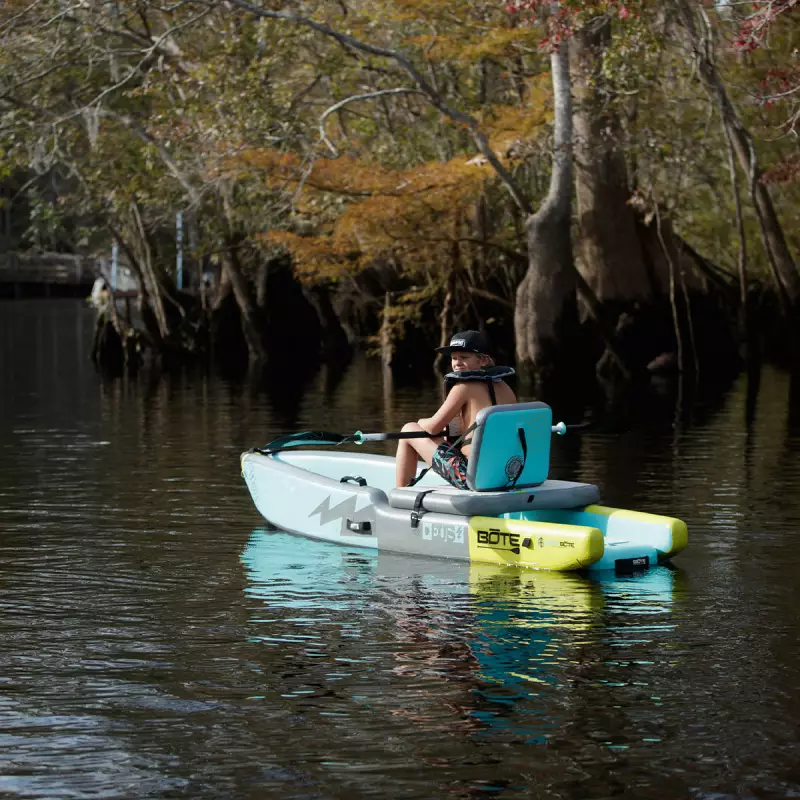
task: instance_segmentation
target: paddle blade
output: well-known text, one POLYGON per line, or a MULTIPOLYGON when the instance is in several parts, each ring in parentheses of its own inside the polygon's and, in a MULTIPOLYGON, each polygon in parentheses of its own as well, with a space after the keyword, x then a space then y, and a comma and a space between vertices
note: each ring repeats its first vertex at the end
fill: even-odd
POLYGON ((352 437, 337 433, 318 430, 310 430, 286 435, 276 438, 262 448, 254 448, 253 452, 265 455, 273 454, 286 449, 304 446, 333 446, 347 442, 352 441, 352 437))

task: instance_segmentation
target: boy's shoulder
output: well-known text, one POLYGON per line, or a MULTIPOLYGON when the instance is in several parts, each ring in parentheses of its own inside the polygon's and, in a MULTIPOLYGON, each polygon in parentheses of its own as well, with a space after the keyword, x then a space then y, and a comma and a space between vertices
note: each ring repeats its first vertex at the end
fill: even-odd
POLYGON ((473 393, 481 390, 485 391, 486 381, 469 380, 471 381, 454 381, 450 388, 450 391, 457 391, 461 393, 473 393))
MULTIPOLYGON (((466 403, 472 401, 473 399, 483 405, 491 405, 490 395, 487 391, 487 386, 486 382, 471 382, 463 384, 463 397, 466 403)), ((496 391, 501 387, 508 388, 504 382, 492 382, 496 391)))
MULTIPOLYGON (((462 384, 468 392, 473 393, 478 393, 485 394, 486 392, 487 381, 470 381, 462 384)), ((494 382, 495 387, 498 383, 494 382)))

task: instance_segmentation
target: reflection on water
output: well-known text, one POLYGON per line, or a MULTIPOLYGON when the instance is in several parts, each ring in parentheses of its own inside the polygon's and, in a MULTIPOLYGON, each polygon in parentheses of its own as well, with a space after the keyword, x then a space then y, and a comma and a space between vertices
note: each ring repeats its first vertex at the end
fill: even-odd
MULTIPOLYGON (((438 695, 441 681, 454 682, 469 689, 469 706, 463 702, 456 708, 474 736, 502 736, 531 743, 544 743, 561 728, 572 691, 585 690, 592 668, 629 667, 629 657, 594 664, 590 654, 599 648, 648 647, 676 627, 672 614, 673 586, 680 573, 662 566, 643 574, 616 578, 528 571, 510 567, 445 561, 342 548, 336 545, 256 529, 241 557, 248 576, 247 595, 262 601, 251 618, 251 640, 270 647, 292 646, 302 658, 314 658, 331 669, 315 678, 332 686, 351 676, 355 667, 362 675, 387 670, 404 679, 427 683, 433 696, 438 695), (365 630, 375 624, 374 614, 391 641, 390 654, 380 651, 364 655, 365 630), (330 650, 331 632, 335 630, 336 649, 330 650)), ((619 680, 597 679, 598 684, 624 686, 628 682, 620 675, 619 680)), ((292 695, 315 693, 315 689, 303 684, 292 689, 292 695)))
POLYGON ((757 395, 746 377, 678 408, 669 385, 611 414, 580 397, 553 399, 559 418, 593 420, 592 429, 553 442, 553 476, 599 483, 609 505, 673 514, 689 523, 690 545, 674 565, 633 576, 547 574, 370 553, 264 531, 239 473, 238 453, 292 429, 392 429, 428 413, 440 387, 426 371, 415 384, 387 384, 378 366, 366 360, 299 374, 222 376, 205 370, 104 381, 87 360, 94 318, 77 302, 0 303, 0 795, 4 797, 467 798, 774 798, 800 795, 799 699, 800 443, 798 381, 775 369, 764 369, 757 395))

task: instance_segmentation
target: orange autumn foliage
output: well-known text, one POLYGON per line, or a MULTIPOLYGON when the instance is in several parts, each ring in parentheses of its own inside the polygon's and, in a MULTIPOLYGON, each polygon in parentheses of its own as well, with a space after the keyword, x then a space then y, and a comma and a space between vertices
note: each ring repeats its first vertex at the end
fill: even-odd
MULTIPOLYGON (((288 230, 266 232, 261 238, 265 244, 279 244, 291 251, 298 276, 308 282, 336 280, 381 260, 394 260, 409 274, 424 268, 429 274, 448 265, 452 257, 449 245, 464 235, 458 222, 470 218, 478 198, 495 175, 483 158, 458 156, 446 162, 430 161, 409 169, 391 169, 365 159, 344 155, 334 159, 318 158, 309 166, 293 154, 266 149, 241 152, 234 165, 234 171, 264 180, 270 188, 291 193, 295 216, 288 230)), ((550 93, 546 82, 536 78, 528 82, 529 101, 524 107, 496 106, 488 108, 479 122, 500 158, 508 161, 522 156, 526 145, 535 139, 551 117, 550 93)))
POLYGON ((300 165, 283 154, 262 150, 248 152, 244 157, 249 167, 262 170, 267 181, 302 186, 302 192, 295 203, 298 214, 312 223, 313 235, 303 235, 290 231, 272 231, 263 235, 264 243, 277 243, 292 251, 298 277, 309 282, 334 280, 355 272, 381 259, 396 259, 410 268, 435 267, 440 260, 448 257, 448 242, 452 242, 454 225, 474 204, 491 172, 487 166, 471 164, 462 156, 445 163, 430 162, 410 170, 392 170, 344 156, 338 159, 319 159, 304 180, 300 165))

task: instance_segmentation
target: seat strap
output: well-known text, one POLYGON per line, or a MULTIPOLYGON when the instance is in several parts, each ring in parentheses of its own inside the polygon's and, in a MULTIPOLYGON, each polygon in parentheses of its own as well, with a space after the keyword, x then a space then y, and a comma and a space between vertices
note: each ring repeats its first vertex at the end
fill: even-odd
POLYGON ((410 516, 411 520, 411 528, 414 529, 418 528, 420 519, 426 512, 422 506, 425 496, 436 490, 434 489, 430 489, 418 493, 415 497, 413 508, 410 516))
POLYGON ((475 422, 454 441, 451 446, 459 450, 461 446, 466 446, 471 444, 472 439, 467 439, 465 438, 477 428, 478 424, 479 423, 475 422))
POLYGON ((487 384, 492 406, 497 405, 497 401, 494 386, 493 381, 490 380, 487 384))
POLYGON ((430 469, 430 467, 425 467, 420 471, 418 475, 413 478, 407 485, 408 487, 412 487, 416 485, 424 476, 430 469))
POLYGON ((524 470, 527 458, 527 446, 526 437, 524 429, 520 427, 518 430, 518 435, 520 440, 522 451, 522 463, 520 468, 517 473, 511 481, 508 487, 509 489, 513 489, 522 474, 524 470))
MULTIPOLYGON (((453 442, 449 446, 458 450, 462 446, 471 444, 472 439, 465 439, 468 435, 474 431, 477 426, 477 423, 473 423, 470 427, 453 442)), ((419 482, 430 469, 430 467, 426 467, 406 485, 409 487, 413 487, 419 482)))

